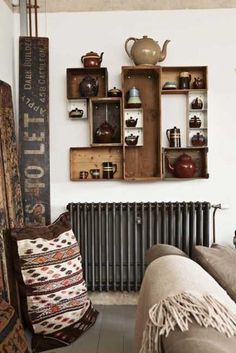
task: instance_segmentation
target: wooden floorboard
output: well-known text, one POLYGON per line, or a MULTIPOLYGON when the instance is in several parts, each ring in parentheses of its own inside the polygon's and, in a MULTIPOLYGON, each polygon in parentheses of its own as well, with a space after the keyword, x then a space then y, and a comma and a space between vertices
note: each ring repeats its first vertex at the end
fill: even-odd
POLYGON ((97 320, 94 326, 91 328, 74 343, 67 347, 45 351, 45 353, 132 353, 132 344, 134 332, 136 306, 132 305, 95 305, 95 307, 99 312, 97 320))

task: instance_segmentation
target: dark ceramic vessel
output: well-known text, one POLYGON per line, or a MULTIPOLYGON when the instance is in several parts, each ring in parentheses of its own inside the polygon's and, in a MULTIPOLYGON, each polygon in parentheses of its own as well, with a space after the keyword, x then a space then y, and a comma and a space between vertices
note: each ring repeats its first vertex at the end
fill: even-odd
POLYGON ((98 84, 98 80, 88 75, 83 78, 79 85, 79 91, 81 96, 84 97, 90 97, 97 96, 98 92, 99 85, 98 84))
POLYGON ((170 163, 167 157, 166 158, 166 159, 168 163, 168 168, 171 173, 175 176, 179 178, 192 178, 194 175, 196 171, 196 165, 192 158, 188 154, 184 153, 178 157, 174 163, 175 164, 170 164, 170 163))
POLYGON ((113 142, 114 132, 115 132, 113 127, 106 121, 104 121, 96 131, 95 134, 95 141, 98 143, 111 143, 113 142))
POLYGON ((189 124, 190 128, 200 128, 201 126, 201 119, 195 115, 190 119, 189 124))
POLYGON ((96 53, 92 51, 88 53, 87 53, 81 57, 81 62, 83 63, 84 67, 100 67, 102 61, 103 53, 104 55, 103 51, 100 55, 100 56, 96 53))
POLYGON ((191 142, 194 147, 197 146, 195 147, 200 147, 205 145, 206 144, 206 140, 205 136, 201 134, 198 132, 197 134, 193 135, 192 139, 191 137, 191 142))
POLYGON ((138 119, 137 118, 135 119, 132 117, 131 117, 125 121, 127 127, 136 127, 138 119))
POLYGON ((125 141, 127 145, 132 146, 136 145, 138 142, 139 135, 136 135, 136 136, 132 134, 129 134, 131 135, 125 137, 125 141))

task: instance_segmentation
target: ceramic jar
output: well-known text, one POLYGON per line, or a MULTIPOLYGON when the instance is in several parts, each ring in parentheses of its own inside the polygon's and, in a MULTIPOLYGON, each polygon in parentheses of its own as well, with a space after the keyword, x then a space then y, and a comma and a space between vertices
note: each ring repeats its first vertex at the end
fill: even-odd
POLYGON ((201 126, 201 120, 198 116, 194 115, 194 116, 190 118, 189 123, 189 127, 192 128, 200 128, 201 126))
POLYGON ((205 145, 206 144, 206 140, 205 136, 201 134, 198 131, 197 134, 193 135, 191 139, 191 142, 194 147, 197 146, 195 147, 200 147, 205 145))
POLYGON ((135 146, 138 142, 139 135, 135 135, 131 134, 130 135, 125 137, 125 141, 127 145, 131 146, 135 146))
POLYGON ((108 97, 122 97, 122 91, 119 89, 115 87, 114 87, 108 91, 108 97))
POLYGON ((202 109, 203 107, 203 100, 202 102, 201 98, 197 97, 192 101, 191 105, 192 109, 202 109))
POLYGON ((195 76, 192 86, 193 89, 204 89, 205 87, 205 83, 203 79, 198 77, 196 78, 195 76))
POLYGON ((98 80, 88 75, 83 78, 79 85, 79 90, 81 97, 90 97, 97 96, 98 92, 99 85, 98 84, 98 80))
POLYGON ((179 76, 179 88, 182 89, 188 89, 190 88, 191 74, 190 76, 189 72, 181 72, 179 76))
POLYGON ((95 134, 95 141, 98 143, 112 143, 113 141, 114 133, 115 131, 113 127, 106 121, 102 123, 96 131, 95 134))

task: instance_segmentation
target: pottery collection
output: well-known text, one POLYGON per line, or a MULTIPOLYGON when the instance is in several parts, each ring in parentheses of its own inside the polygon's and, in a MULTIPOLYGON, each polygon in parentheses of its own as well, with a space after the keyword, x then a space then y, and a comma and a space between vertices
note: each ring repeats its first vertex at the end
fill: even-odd
POLYGON ((160 46, 157 41, 154 40, 145 35, 141 38, 140 39, 132 37, 128 38, 125 43, 125 50, 127 54, 134 63, 136 65, 154 65, 162 61, 166 58, 167 50, 167 46, 170 41, 171 40, 166 40, 161 50, 160 46), (132 43, 131 48, 129 48, 131 43, 132 43))

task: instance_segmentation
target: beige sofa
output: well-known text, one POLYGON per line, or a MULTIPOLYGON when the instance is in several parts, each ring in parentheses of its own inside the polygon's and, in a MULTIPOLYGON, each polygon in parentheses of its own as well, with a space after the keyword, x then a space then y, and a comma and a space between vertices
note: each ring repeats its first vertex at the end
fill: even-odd
MULTIPOLYGON (((147 260, 149 264, 145 273, 140 292, 137 310, 133 353, 236 353, 236 304, 221 285, 205 270, 195 261, 191 260, 180 250, 172 246, 159 244, 151 248, 147 253, 147 260)), ((213 251, 202 247, 196 247, 194 252, 197 260, 204 251, 213 251)), ((216 262, 214 258, 213 268, 217 267, 216 262)), ((205 257, 205 262, 209 264, 209 259, 205 257)), ((236 261, 236 251, 233 255, 236 261)), ((215 257, 219 259, 219 254, 215 257)))

